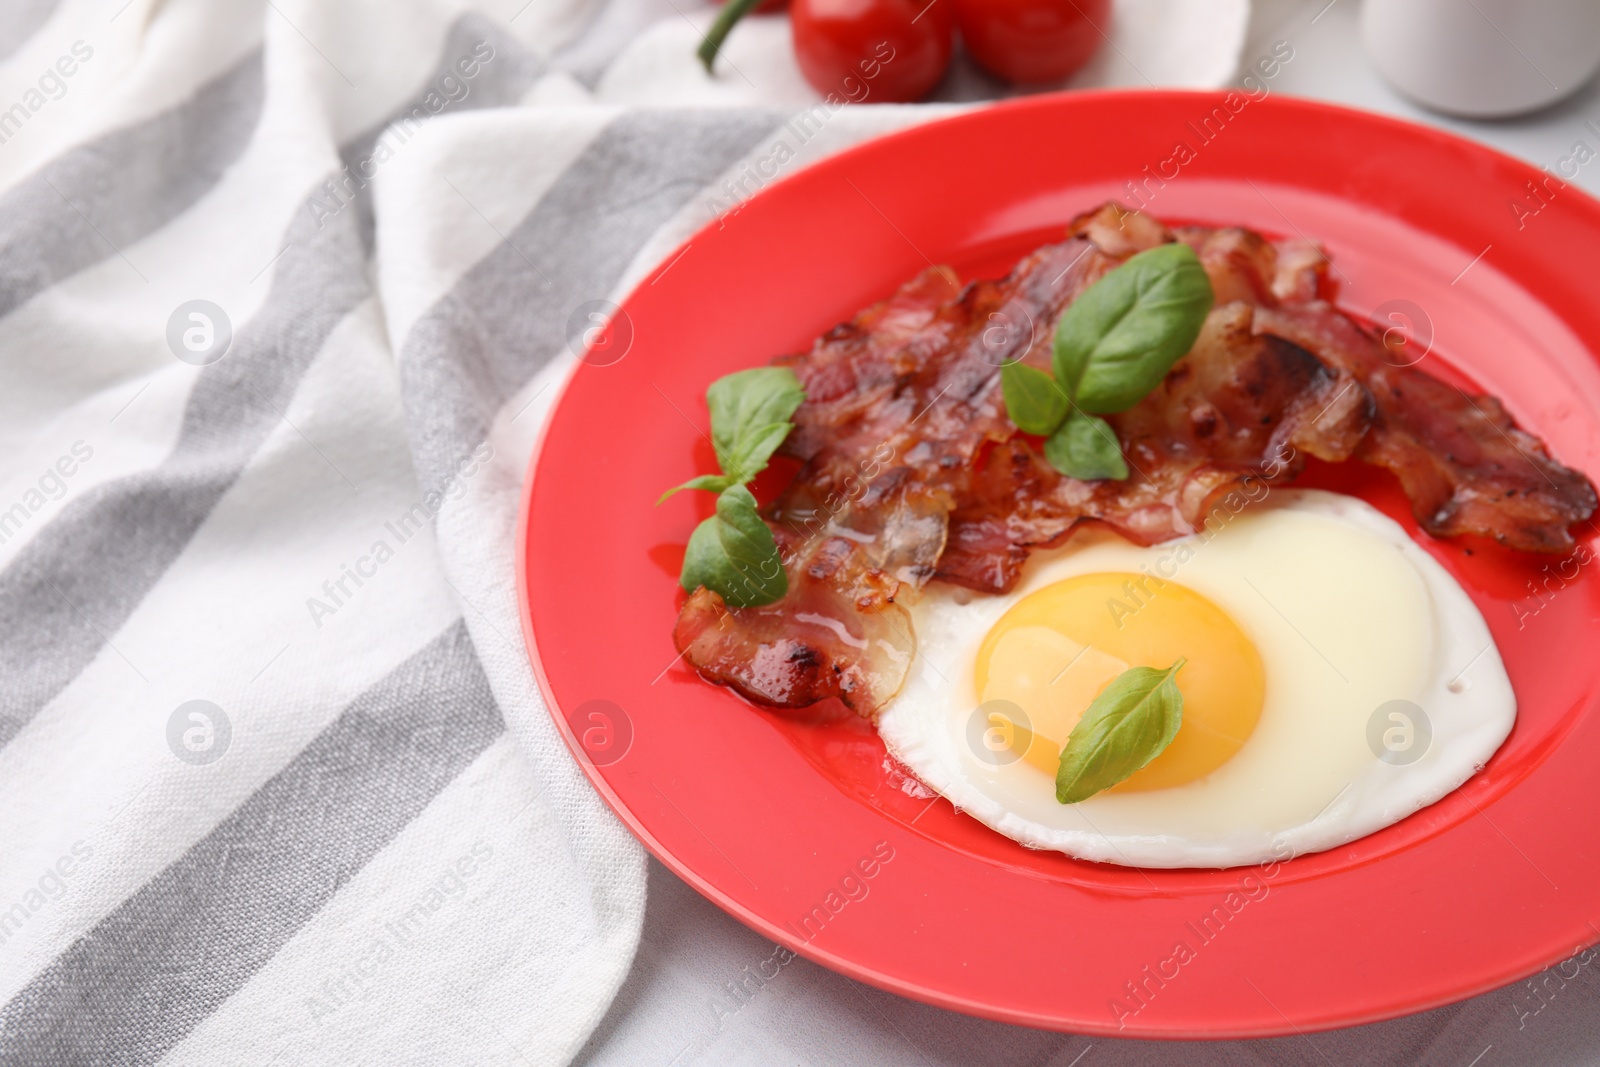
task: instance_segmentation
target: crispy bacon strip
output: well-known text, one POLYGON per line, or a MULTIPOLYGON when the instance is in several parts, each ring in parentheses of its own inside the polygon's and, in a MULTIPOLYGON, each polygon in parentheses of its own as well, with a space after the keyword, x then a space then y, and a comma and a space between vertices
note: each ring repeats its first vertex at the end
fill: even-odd
POLYGON ((1214 309, 1192 351, 1145 400, 1129 411, 1110 417, 1131 469, 1127 481, 1080 482, 1057 474, 1025 438, 1012 438, 976 474, 955 513, 937 577, 985 592, 1009 591, 1032 549, 1060 543, 1078 522, 1091 519, 1105 523, 1132 542, 1148 545, 1195 532, 1230 493, 1257 495, 1252 483, 1286 481, 1300 472, 1307 454, 1334 461, 1350 457, 1371 420, 1369 398, 1349 374, 1331 369, 1294 344, 1252 333, 1252 307, 1241 302, 1214 309))
MULTIPOLYGON (((1348 458, 1369 425, 1371 402, 1346 371, 1328 367, 1291 343, 1264 343, 1251 330, 1251 307, 1284 294, 1316 293, 1324 257, 1300 241, 1284 252, 1248 230, 1186 228, 1171 234, 1152 220, 1109 204, 1074 221, 1072 231, 1116 250, 1121 259, 1176 237, 1195 247, 1219 301, 1194 347, 1152 394, 1130 411, 1109 417, 1132 469, 1128 481, 1083 483, 1057 475, 1028 440, 1013 438, 973 477, 954 514, 937 577, 985 592, 1005 592, 1013 586, 1031 550, 1060 543, 1080 520, 1099 520, 1138 544, 1150 544, 1195 532, 1230 493, 1252 493, 1251 480, 1282 481, 1298 475, 1307 454, 1334 461, 1348 458)), ((1049 347, 1039 345, 1026 360, 1047 369, 1049 347)))
POLYGON ((1145 545, 1193 532, 1236 497, 1257 498, 1256 485, 1293 479, 1309 455, 1335 462, 1354 457, 1395 471, 1430 533, 1484 533, 1514 547, 1557 552, 1573 543, 1568 528, 1596 509, 1589 480, 1557 463, 1489 397, 1472 398, 1418 370, 1391 366, 1380 343, 1321 300, 1326 258, 1306 241, 1274 243, 1244 229, 1166 228, 1112 203, 1073 221, 1069 240, 1031 253, 1004 280, 961 285, 948 269, 933 269, 821 338, 809 353, 779 360, 795 368, 808 394, 784 450, 805 466, 766 514, 784 557, 792 593, 774 606, 732 611, 706 589, 689 597, 674 632, 678 647, 703 676, 764 704, 795 708, 834 696, 870 717, 898 692, 916 650, 906 603, 933 577, 985 592, 1009 591, 1032 549, 1061 543, 1081 521, 1101 522, 1145 545), (998 370, 1009 358, 1048 368, 1056 319, 1076 295, 1128 256, 1174 238, 1195 247, 1218 299, 1193 349, 1140 405, 1109 418, 1133 472, 1127 481, 1080 482, 1057 474, 1005 416, 998 370))
POLYGON ((784 560, 792 592, 780 604, 730 612, 716 595, 701 589, 686 603, 675 630, 675 644, 705 677, 765 704, 797 708, 832 696, 870 716, 899 690, 916 650, 909 615, 898 601, 914 596, 933 575, 945 542, 948 516, 984 450, 1015 435, 998 388, 999 365, 1048 343, 1055 320, 1074 296, 1117 263, 1087 241, 1076 239, 1041 249, 1022 261, 1006 280, 961 286, 951 271, 935 267, 891 297, 824 335, 809 354, 789 358, 807 393, 784 451, 806 464, 789 488, 766 512, 784 560))
POLYGON ((1575 543, 1569 527, 1592 516, 1598 501, 1589 478, 1554 461, 1537 438, 1518 428, 1497 398, 1469 394, 1414 367, 1326 303, 1314 301, 1302 305, 1257 309, 1254 327, 1259 334, 1285 339, 1311 350, 1325 365, 1342 368, 1360 382, 1374 398, 1377 416, 1355 457, 1394 472, 1411 502, 1417 522, 1433 536, 1479 535, 1518 550, 1549 553, 1569 552, 1575 543))

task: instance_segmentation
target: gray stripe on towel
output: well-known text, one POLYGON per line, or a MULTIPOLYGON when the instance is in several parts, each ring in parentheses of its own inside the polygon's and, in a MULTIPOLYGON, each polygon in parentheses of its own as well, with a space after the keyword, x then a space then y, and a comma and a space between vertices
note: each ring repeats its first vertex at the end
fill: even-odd
POLYGON ((0 1062, 31 1067, 154 1063, 240 987, 505 730, 503 720, 465 628, 459 620, 358 698, 293 760, 194 846, 78 939, 0 1010, 0 1062))
POLYGON ((184 102, 156 116, 66 151, 0 198, 0 317, 10 312, 50 286, 123 251, 182 213, 208 192, 245 149, 260 119, 264 94, 262 51, 257 49, 203 85, 184 102))
POLYGON ((569 342, 568 321, 581 304, 606 297, 646 241, 679 210, 777 127, 783 116, 776 111, 730 110, 677 112, 655 111, 626 114, 608 126, 566 171, 506 240, 477 264, 410 330, 401 352, 400 369, 412 450, 423 486, 443 485, 466 453, 484 439, 495 411, 569 342))

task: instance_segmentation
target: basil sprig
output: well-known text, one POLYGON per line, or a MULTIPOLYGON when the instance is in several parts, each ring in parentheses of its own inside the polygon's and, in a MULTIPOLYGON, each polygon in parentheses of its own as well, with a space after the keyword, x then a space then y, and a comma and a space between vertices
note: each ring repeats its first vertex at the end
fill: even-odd
POLYGON ((1163 751, 1175 736, 1182 722, 1183 698, 1175 677, 1187 661, 1181 657, 1168 670, 1135 666, 1117 677, 1093 701, 1073 729, 1062 752, 1056 778, 1056 797, 1061 804, 1077 803, 1130 777, 1163 751))
POLYGON ((1044 451, 1047 460, 1061 473, 1080 479, 1127 479, 1128 470, 1114 431, 1100 415, 1128 410, 1145 397, 1192 346, 1215 300, 1209 280, 1194 251, 1183 243, 1169 243, 1137 254, 1081 293, 1060 318, 1054 341, 1052 374, 1012 361, 1002 366, 1002 389, 1010 418, 1022 431, 1047 438, 1044 451))
POLYGON ((1009 361, 1002 366, 1002 391, 1009 416, 1017 427, 1027 433, 1048 437, 1060 426, 1069 413, 1071 403, 1067 394, 1049 373, 1016 361, 1009 361))
POLYGON ((730 607, 760 606, 780 599, 787 593, 787 579, 773 535, 758 513, 755 498, 744 486, 762 471, 793 428, 791 419, 805 395, 797 377, 790 368, 768 367, 736 372, 717 380, 706 391, 711 417, 711 437, 721 473, 698 476, 664 493, 657 505, 684 489, 711 491, 718 494, 715 514, 701 523, 690 536, 679 582, 689 592, 703 586, 719 594, 730 607))
POLYGON ((772 533, 758 514, 755 498, 743 485, 732 485, 719 495, 715 514, 701 523, 690 537, 679 583, 689 592, 703 585, 719 594, 730 607, 749 607, 775 602, 787 593, 787 580, 772 533))
POLYGON ((711 417, 711 439, 722 474, 700 476, 665 492, 658 503, 685 489, 699 489, 719 493, 733 485, 746 484, 761 472, 792 429, 791 418, 805 396, 794 370, 784 367, 760 367, 727 375, 712 383, 706 394, 711 417))
POLYGON ((1106 421, 1095 416, 1076 413, 1062 424, 1059 429, 1045 440, 1043 451, 1046 458, 1057 470, 1071 477, 1084 481, 1100 479, 1124 480, 1130 475, 1116 434, 1106 421))

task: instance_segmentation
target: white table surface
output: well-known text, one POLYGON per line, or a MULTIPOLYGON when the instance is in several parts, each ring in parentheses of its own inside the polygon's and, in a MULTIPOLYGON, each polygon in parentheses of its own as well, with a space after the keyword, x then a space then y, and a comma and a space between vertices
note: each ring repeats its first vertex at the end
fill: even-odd
MULTIPOLYGON (((1261 1041, 1204 1043, 1119 1040, 1050 1033, 970 1018, 888 994, 797 958, 770 979, 755 978, 775 946, 733 920, 652 860, 644 934, 635 967, 608 1015, 576 1062, 587 1065, 777 1065, 781 1064, 1032 1065, 1039 1067, 1102 1067, 1113 1064, 1454 1064, 1460 1067, 1493 1067, 1500 1064, 1600 1064, 1600 961, 1567 966, 1457 1005, 1373 1026, 1261 1041)), ((1246 66, 1282 39, 1294 48, 1294 57, 1271 84, 1274 93, 1323 99, 1443 127, 1552 170, 1580 139, 1600 150, 1600 135, 1584 124, 1600 118, 1600 83, 1592 83, 1564 102, 1528 117, 1492 122, 1457 121, 1428 111, 1403 98, 1379 78, 1359 46, 1357 0, 1256 0, 1243 57, 1246 66)), ((982 94, 985 80, 962 68, 938 95, 960 99, 982 94)), ((1569 181, 1591 192, 1600 192, 1599 159, 1569 181)))

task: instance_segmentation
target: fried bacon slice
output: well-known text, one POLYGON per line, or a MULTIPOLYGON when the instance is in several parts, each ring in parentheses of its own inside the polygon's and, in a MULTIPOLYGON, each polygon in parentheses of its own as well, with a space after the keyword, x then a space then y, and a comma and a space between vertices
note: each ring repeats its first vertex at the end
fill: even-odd
POLYGON ((808 394, 784 451, 804 464, 792 483, 765 512, 783 556, 791 592, 778 604, 732 611, 704 588, 690 596, 674 629, 677 646, 704 677, 766 705, 798 708, 833 696, 871 717, 899 691, 917 649, 906 604, 933 578, 993 594, 1012 589, 1031 550, 1061 544, 1081 522, 1101 522, 1135 543, 1151 544, 1197 531, 1217 508, 1260 496, 1257 486, 1293 479, 1309 457, 1370 462, 1397 474, 1424 528, 1437 535, 1482 534, 1518 549, 1559 552, 1573 543, 1569 528, 1595 511, 1590 481, 1551 459, 1538 440, 1516 428, 1495 399, 1471 396, 1414 368, 1399 366, 1380 342, 1322 300, 1326 257, 1306 241, 1273 242, 1247 230, 1188 227, 1170 231, 1149 217, 1109 204, 1072 222, 1069 239, 1029 254, 1006 279, 961 285, 952 272, 937 267, 819 339, 809 354, 786 357, 808 394), (1082 482, 1059 475, 1005 415, 998 368, 1012 358, 1048 369, 1056 320, 1079 292, 1134 253, 1172 239, 1194 247, 1212 282, 1217 302, 1193 348, 1141 404, 1109 418, 1131 467, 1129 480, 1082 482))
POLYGON ((1327 366, 1294 344, 1253 332, 1253 308, 1234 302, 1212 311, 1193 349, 1149 396, 1130 411, 1107 417, 1121 443, 1131 472, 1128 481, 1081 482, 1056 473, 1027 439, 1013 436, 970 478, 954 512, 936 577, 984 592, 1008 592, 1032 549, 1059 544, 1079 521, 1098 520, 1136 544, 1149 545, 1195 532, 1230 493, 1257 496, 1253 483, 1285 481, 1300 473, 1307 454, 1334 461, 1349 458, 1367 430, 1371 416, 1370 399, 1350 374, 1327 366))
POLYGON ((791 592, 780 603, 730 611, 717 595, 701 588, 686 602, 674 631, 676 646, 703 676, 763 704, 797 708, 832 696, 870 716, 899 690, 916 650, 911 621, 902 603, 932 578, 945 545, 948 518, 985 451, 1015 435, 998 388, 999 366, 1048 342, 1055 320, 1075 295, 1118 263, 1086 240, 1075 239, 1035 251, 1004 280, 963 286, 948 269, 931 268, 892 296, 825 334, 807 355, 787 358, 807 392, 784 452, 805 462, 792 484, 765 512, 784 561, 791 592))
POLYGON ((1389 349, 1325 302, 1312 301, 1299 305, 1257 309, 1255 331, 1303 346, 1328 366, 1341 367, 1356 378, 1372 395, 1377 414, 1355 457, 1396 474, 1423 529, 1437 537, 1474 535, 1491 538, 1512 549, 1563 554, 1576 545, 1569 527, 1590 517, 1596 508, 1596 493, 1588 478, 1550 458, 1541 441, 1517 427, 1500 402, 1492 396, 1473 396, 1414 367, 1403 353, 1389 349))

